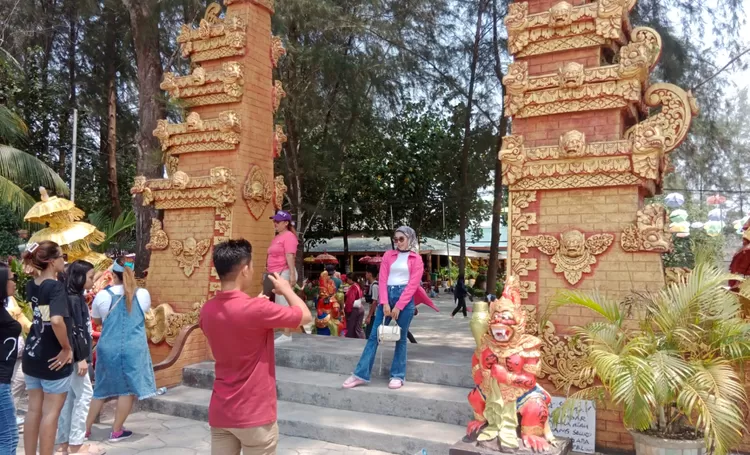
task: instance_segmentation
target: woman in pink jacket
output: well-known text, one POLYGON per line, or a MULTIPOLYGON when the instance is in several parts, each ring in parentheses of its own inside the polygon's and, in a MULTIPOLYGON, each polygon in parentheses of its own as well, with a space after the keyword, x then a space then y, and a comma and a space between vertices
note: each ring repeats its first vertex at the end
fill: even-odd
POLYGON ((373 327, 364 350, 352 376, 344 382, 343 388, 352 388, 369 382, 378 346, 378 327, 385 322, 386 326, 391 320, 395 320, 401 329, 401 338, 396 344, 390 375, 389 389, 400 389, 405 381, 407 357, 407 335, 415 310, 415 298, 432 306, 420 285, 424 267, 422 259, 418 253, 418 241, 415 231, 409 227, 403 226, 395 230, 394 241, 397 249, 389 251, 384 254, 379 273, 379 297, 373 327))

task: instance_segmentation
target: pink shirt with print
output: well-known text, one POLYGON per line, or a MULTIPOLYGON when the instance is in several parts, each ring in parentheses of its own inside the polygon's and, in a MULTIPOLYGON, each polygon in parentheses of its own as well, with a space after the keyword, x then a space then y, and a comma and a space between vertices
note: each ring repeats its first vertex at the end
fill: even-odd
POLYGON ((277 235, 276 235, 268 249, 267 266, 267 271, 271 273, 279 273, 289 268, 286 259, 286 254, 295 254, 297 250, 298 242, 297 236, 290 231, 286 231, 277 235))

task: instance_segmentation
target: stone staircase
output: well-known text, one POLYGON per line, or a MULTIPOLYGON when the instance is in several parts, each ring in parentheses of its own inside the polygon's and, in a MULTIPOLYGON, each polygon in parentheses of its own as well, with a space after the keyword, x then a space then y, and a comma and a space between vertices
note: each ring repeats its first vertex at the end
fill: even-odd
MULTIPOLYGON (((447 455, 451 446, 463 437, 466 424, 473 416, 465 397, 472 386, 470 375, 471 349, 410 344, 407 371, 407 384, 395 392, 386 387, 393 352, 392 345, 386 346, 376 358, 372 384, 347 391, 340 386, 353 369, 364 347, 364 340, 295 335, 293 341, 276 347, 278 406, 278 421, 281 434, 393 453, 412 455, 424 448, 431 455, 447 455)), ((211 361, 187 366, 183 371, 183 384, 140 404, 142 410, 206 421, 215 368, 211 361)))

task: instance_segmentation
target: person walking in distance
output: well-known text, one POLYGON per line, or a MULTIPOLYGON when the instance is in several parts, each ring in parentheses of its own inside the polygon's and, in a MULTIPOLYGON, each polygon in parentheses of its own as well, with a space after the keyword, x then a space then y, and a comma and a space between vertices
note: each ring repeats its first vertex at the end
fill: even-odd
POLYGON ((451 317, 453 318, 461 310, 465 319, 467 316, 467 309, 466 300, 467 296, 471 298, 465 284, 465 278, 463 274, 460 274, 457 279, 456 285, 454 288, 454 297, 456 306, 452 313, 451 317))
POLYGON ((364 317, 364 294, 359 283, 360 277, 358 273, 353 273, 346 276, 349 287, 345 296, 345 314, 347 331, 346 338, 356 338, 365 339, 364 331, 362 326, 364 317))
POLYGON ((216 455, 237 455, 241 454, 275 455, 278 441, 277 410, 274 345, 274 329, 285 328, 292 329, 312 322, 312 316, 304 301, 295 294, 289 282, 276 273, 269 275, 274 287, 275 294, 285 298, 289 306, 276 305, 262 295, 253 299, 246 294, 253 282, 252 247, 246 239, 224 241, 214 247, 213 263, 221 282, 221 291, 204 305, 200 314, 199 324, 215 357, 215 378, 209 409, 209 424, 211 428, 211 454, 216 455))
POLYGON ((369 339, 373 326, 375 312, 378 306, 379 290, 378 282, 376 278, 378 271, 377 266, 371 265, 367 267, 365 277, 369 284, 369 290, 365 297, 369 305, 368 313, 365 319, 365 338, 369 339))
MULTIPOLYGON (((285 211, 278 211, 271 219, 273 220, 275 232, 277 233, 268 249, 267 258, 266 272, 264 280, 264 294, 269 297, 273 289, 273 284, 268 277, 270 274, 278 273, 282 279, 287 280, 292 288, 294 288, 297 278, 295 259, 298 245, 298 238, 295 229, 292 225, 292 217, 290 213, 285 211)), ((291 341, 290 329, 285 329, 281 336, 275 339, 276 343, 291 341)), ((286 298, 282 295, 275 295, 274 302, 282 306, 289 306, 286 298)))
POLYGON ((70 387, 73 356, 71 344, 72 332, 72 323, 64 284, 57 279, 59 274, 64 270, 65 263, 62 251, 57 243, 49 241, 38 242, 28 244, 22 256, 26 269, 34 274, 35 278, 27 283, 26 294, 32 306, 33 314, 32 326, 26 342, 22 363, 29 399, 28 411, 25 422, 24 447, 26 455, 36 455, 38 447, 40 455, 53 455, 58 419, 70 387))
POLYGON ((96 324, 102 326, 101 335, 96 347, 97 357, 95 369, 95 383, 93 396, 86 422, 86 436, 90 434, 94 421, 101 411, 105 398, 117 397, 116 412, 109 441, 114 443, 131 437, 133 433, 124 428, 124 423, 131 411, 136 399, 143 400, 156 394, 155 378, 145 330, 145 314, 151 307, 151 297, 147 290, 137 287, 132 263, 123 256, 117 259, 112 266, 113 278, 113 285, 100 291, 96 296, 92 305, 92 316, 96 324))
POLYGON ((88 372, 91 361, 92 329, 88 306, 85 301, 84 292, 94 286, 94 265, 81 259, 70 264, 66 272, 66 289, 74 328, 73 332, 74 370, 71 376, 71 387, 60 415, 55 443, 60 444, 58 452, 66 455, 70 453, 79 453, 91 455, 101 455, 106 451, 90 444, 84 445, 86 426, 86 421, 93 393, 92 384, 88 372))
POLYGON ((4 263, 0 263, 0 314, 0 340, 5 340, 0 346, 0 455, 15 455, 18 443, 18 434, 16 420, 16 411, 11 392, 11 380, 16 362, 18 345, 17 341, 21 332, 21 324, 12 317, 6 309, 6 303, 10 294, 15 292, 15 276, 11 269, 4 263))

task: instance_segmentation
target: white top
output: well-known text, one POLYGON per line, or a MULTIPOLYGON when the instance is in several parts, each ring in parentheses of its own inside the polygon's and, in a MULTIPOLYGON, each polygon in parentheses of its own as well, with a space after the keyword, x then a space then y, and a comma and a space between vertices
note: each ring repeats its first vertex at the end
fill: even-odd
MULTIPOLYGON (((107 290, 102 290, 95 296, 92 307, 91 317, 104 320, 107 316, 109 314, 110 306, 113 302, 107 290)), ((151 298, 149 293, 146 289, 138 288, 136 291, 135 295, 142 310, 145 314, 150 309, 151 305, 151 298)), ((124 291, 124 285, 115 285, 108 288, 114 295, 123 295, 124 291)), ((120 304, 125 304, 124 300, 120 304)))
POLYGON ((407 285, 409 281, 409 271, 408 262, 409 252, 399 252, 396 261, 392 264, 389 272, 387 286, 398 286, 407 285))
POLYGON ((379 286, 376 280, 370 286, 369 290, 371 298, 376 302, 379 300, 379 286))

